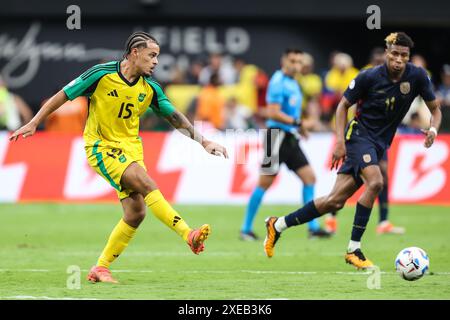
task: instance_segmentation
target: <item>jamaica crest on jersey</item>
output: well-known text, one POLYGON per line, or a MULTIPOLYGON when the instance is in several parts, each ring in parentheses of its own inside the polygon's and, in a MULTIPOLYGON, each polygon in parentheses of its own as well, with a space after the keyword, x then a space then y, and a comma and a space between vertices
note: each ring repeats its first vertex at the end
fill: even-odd
POLYGON ((146 96, 146 94, 144 93, 140 93, 138 97, 138 100, 139 102, 143 102, 146 96))
POLYGON ((404 82, 400 83, 400 92, 405 95, 409 93, 410 91, 410 83, 408 82, 404 82))

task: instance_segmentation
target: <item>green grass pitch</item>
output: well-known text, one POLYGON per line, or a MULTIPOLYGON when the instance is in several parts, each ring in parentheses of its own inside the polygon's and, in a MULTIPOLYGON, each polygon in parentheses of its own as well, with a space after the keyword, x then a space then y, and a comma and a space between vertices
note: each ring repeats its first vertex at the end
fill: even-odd
MULTIPOLYGON (((244 210, 244 206, 175 206, 192 227, 210 222, 212 229, 211 237, 206 243, 206 251, 196 257, 181 239, 149 213, 128 248, 112 266, 113 273, 121 284, 90 284, 85 280, 88 270, 95 262, 103 247, 110 232, 121 216, 121 205, 35 204, 1 204, 0 209, 0 299, 208 299, 431 299, 450 299, 450 208, 430 206, 391 206, 391 217, 394 222, 407 228, 406 234, 402 236, 390 235, 376 236, 375 229, 378 213, 375 207, 363 241, 363 251, 381 270, 381 289, 367 289, 368 274, 345 264, 343 257, 350 235, 354 207, 348 207, 340 213, 338 234, 330 240, 308 240, 305 226, 288 229, 277 244, 275 255, 272 259, 265 258, 262 242, 241 242, 238 236, 244 210), (430 258, 430 274, 415 282, 403 281, 394 271, 394 261, 398 251, 409 246, 419 246, 427 252, 430 258), (79 266, 82 275, 80 289, 67 289, 68 267, 72 265, 79 266)), ((264 218, 269 215, 279 215, 291 212, 296 207, 263 205, 256 219, 256 232, 264 238, 264 218)))

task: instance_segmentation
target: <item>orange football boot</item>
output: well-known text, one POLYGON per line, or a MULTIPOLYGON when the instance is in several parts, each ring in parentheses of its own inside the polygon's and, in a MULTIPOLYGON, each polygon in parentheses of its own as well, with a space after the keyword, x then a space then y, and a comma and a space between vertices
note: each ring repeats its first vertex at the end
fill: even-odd
POLYGON ((366 259, 364 255, 360 249, 356 249, 355 251, 351 252, 347 252, 345 255, 345 261, 349 264, 353 265, 354 266, 358 269, 364 269, 362 270, 368 269, 373 267, 373 263, 368 259, 366 259))
POLYGON ((203 224, 200 228, 193 230, 191 230, 189 234, 187 239, 187 243, 193 252, 194 253, 198 255, 198 254, 204 250, 204 242, 208 237, 211 231, 211 227, 207 224, 203 224))
POLYGON ((274 249, 275 245, 279 238, 281 234, 281 233, 276 230, 274 225, 278 218, 276 217, 269 217, 265 219, 266 225, 266 236, 264 242, 264 250, 267 256, 267 257, 271 258, 274 254, 274 249))
POLYGON ((331 215, 325 218, 325 230, 329 232, 330 233, 335 234, 337 231, 338 224, 337 219, 335 216, 331 216, 331 215))
POLYGON ((405 232, 405 228, 401 227, 395 226, 390 222, 386 220, 378 224, 376 228, 376 233, 379 234, 404 234, 405 232))
POLYGON ((108 268, 100 266, 93 266, 90 271, 87 277, 87 280, 93 283, 100 282, 112 283, 116 284, 119 282, 113 278, 111 274, 111 272, 108 268))

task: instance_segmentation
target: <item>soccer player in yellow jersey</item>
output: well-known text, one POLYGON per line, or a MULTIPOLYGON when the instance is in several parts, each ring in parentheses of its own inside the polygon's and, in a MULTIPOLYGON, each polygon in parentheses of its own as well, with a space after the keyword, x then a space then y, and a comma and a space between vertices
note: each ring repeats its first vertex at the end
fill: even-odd
POLYGON ((183 238, 196 255, 204 250, 204 243, 210 232, 210 226, 206 224, 197 229, 191 229, 181 217, 164 198, 156 184, 148 175, 144 164, 142 144, 139 135, 139 117, 149 106, 159 116, 163 117, 182 133, 200 143, 208 153, 228 158, 226 149, 222 146, 206 139, 196 131, 186 117, 172 106, 159 85, 150 78, 157 64, 160 48, 156 39, 145 32, 135 32, 127 39, 123 60, 110 62, 94 66, 67 85, 47 102, 30 122, 12 134, 10 140, 15 141, 21 136, 25 138, 33 135, 38 125, 50 114, 68 100, 72 100, 79 96, 89 96, 89 114, 84 132, 85 148, 88 161, 91 167, 115 188, 123 208, 123 217, 112 231, 107 243, 96 264, 89 272, 88 281, 118 283, 112 276, 109 268, 111 263, 121 254, 135 234, 136 230, 145 217, 146 207, 150 208, 154 215, 183 238))

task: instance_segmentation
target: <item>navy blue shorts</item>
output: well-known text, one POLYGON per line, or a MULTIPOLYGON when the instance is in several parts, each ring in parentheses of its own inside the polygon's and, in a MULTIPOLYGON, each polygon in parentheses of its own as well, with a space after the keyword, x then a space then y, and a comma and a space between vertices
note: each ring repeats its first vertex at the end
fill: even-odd
POLYGON ((337 174, 348 174, 352 175, 359 187, 364 183, 360 176, 361 170, 370 165, 378 165, 380 160, 382 160, 386 154, 385 150, 373 142, 365 133, 364 128, 361 128, 356 121, 352 121, 349 125, 346 134, 346 158, 339 170, 337 174))
POLYGON ((388 152, 386 149, 383 155, 381 160, 386 161, 387 163, 388 159, 388 155, 387 157, 388 152))

